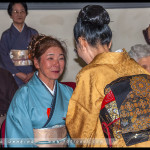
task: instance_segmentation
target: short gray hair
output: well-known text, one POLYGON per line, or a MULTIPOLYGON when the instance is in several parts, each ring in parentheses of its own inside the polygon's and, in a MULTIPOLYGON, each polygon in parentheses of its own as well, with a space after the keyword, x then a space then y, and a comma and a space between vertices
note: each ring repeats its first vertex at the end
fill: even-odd
POLYGON ((141 59, 139 58, 150 56, 150 45, 144 44, 137 44, 133 46, 132 46, 130 51, 128 53, 131 58, 132 58, 136 61, 138 61, 138 59, 141 59))

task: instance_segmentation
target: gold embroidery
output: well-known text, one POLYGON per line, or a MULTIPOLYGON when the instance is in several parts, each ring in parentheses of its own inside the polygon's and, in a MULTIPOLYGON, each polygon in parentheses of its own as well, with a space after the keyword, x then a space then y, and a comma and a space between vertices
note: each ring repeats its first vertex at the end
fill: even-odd
POLYGON ((117 105, 115 101, 113 101, 111 102, 106 105, 105 106, 107 110, 108 111, 110 116, 112 120, 113 121, 118 118, 119 118, 119 115, 117 105))
MULTIPOLYGON (((112 141, 113 144, 117 139, 125 138, 125 142, 127 142, 127 144, 131 144, 133 138, 136 138, 137 134, 140 136, 143 136, 142 130, 146 130, 145 131, 149 128, 150 128, 150 102, 150 81, 146 79, 148 77, 144 76, 134 76, 129 78, 127 77, 121 78, 117 81, 113 81, 110 85, 105 88, 105 94, 107 94, 110 92, 111 88, 110 88, 112 85, 124 80, 129 79, 130 83, 130 88, 132 88, 128 90, 131 90, 128 94, 125 99, 122 103, 119 109, 118 111, 118 109, 116 101, 113 101, 105 105, 106 110, 109 114, 110 115, 105 118, 107 118, 108 124, 113 123, 109 125, 110 132, 111 130, 110 134, 114 134, 110 137, 114 137, 112 141), (133 133, 129 135, 129 137, 128 138, 126 133, 130 133, 128 132, 133 133), (118 119, 120 116, 120 119, 116 121, 115 119, 118 119)), ((146 136, 150 137, 147 133, 146 136)))
POLYGON ((145 79, 145 78, 141 76, 138 77, 134 76, 136 77, 132 77, 131 81, 130 79, 130 84, 132 89, 135 93, 137 96, 142 96, 146 97, 146 96, 149 92, 150 85, 150 81, 145 79))
POLYGON ((119 139, 123 136, 122 135, 120 124, 120 120, 116 120, 118 121, 114 122, 113 127, 112 129, 114 138, 119 139))
POLYGON ((105 95, 106 95, 111 91, 110 87, 108 88, 106 88, 105 91, 105 95))
POLYGON ((149 97, 148 99, 147 96, 150 97, 150 81, 149 81, 145 78, 142 76, 138 76, 140 77, 135 76, 130 79, 130 83, 132 90, 128 95, 126 99, 123 102, 121 106, 119 111, 121 123, 122 131, 122 133, 135 132, 140 130, 144 130, 148 128, 150 128, 150 107, 149 97))

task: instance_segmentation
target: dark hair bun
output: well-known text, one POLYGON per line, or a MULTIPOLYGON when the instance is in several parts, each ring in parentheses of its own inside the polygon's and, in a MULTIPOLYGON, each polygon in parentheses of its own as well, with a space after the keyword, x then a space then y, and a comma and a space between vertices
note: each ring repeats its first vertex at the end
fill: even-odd
POLYGON ((77 19, 77 21, 82 21, 80 22, 87 23, 96 24, 100 26, 104 26, 104 24, 109 24, 110 20, 109 14, 108 13, 102 6, 98 5, 88 5, 82 9, 81 10, 77 19))

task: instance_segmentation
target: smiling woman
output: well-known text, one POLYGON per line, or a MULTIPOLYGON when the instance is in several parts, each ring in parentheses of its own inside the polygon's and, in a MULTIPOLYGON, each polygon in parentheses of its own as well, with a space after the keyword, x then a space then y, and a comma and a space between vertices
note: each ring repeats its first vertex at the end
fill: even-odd
POLYGON ((39 78, 46 83, 49 87, 49 88, 53 90, 53 85, 54 87, 55 80, 59 78, 63 72, 64 71, 65 63, 66 50, 65 49, 61 44, 60 42, 49 36, 50 37, 42 35, 41 36, 33 37, 33 41, 36 41, 36 43, 32 42, 31 41, 30 48, 29 52, 30 51, 32 59, 34 63, 35 68, 38 70, 39 78), (38 40, 38 41, 36 40, 37 38, 38 40), (44 48, 47 47, 47 49, 44 48), (31 47, 33 46, 34 48, 31 47), (46 42, 46 46, 45 44, 46 42), (33 49, 33 53, 32 51, 33 49), (34 54, 34 58, 33 56, 34 54))
POLYGON ((30 57, 33 62, 36 69, 32 79, 24 86, 18 90, 11 103, 7 114, 6 127, 6 139, 11 140, 18 138, 16 143, 11 144, 11 142, 7 143, 7 140, 5 140, 5 147, 58 147, 68 147, 74 146, 73 142, 68 144, 68 140, 70 140, 69 135, 66 129, 65 122, 68 106, 69 100, 72 94, 73 90, 72 88, 66 85, 59 83, 57 79, 61 76, 64 70, 66 62, 66 48, 62 42, 50 36, 41 35, 33 36, 29 46, 29 51, 30 57), (18 144, 18 140, 22 140, 22 138, 26 138, 23 144, 18 144), (35 141, 26 143, 26 140, 30 139, 35 141), (54 138, 54 141, 51 140, 54 138))

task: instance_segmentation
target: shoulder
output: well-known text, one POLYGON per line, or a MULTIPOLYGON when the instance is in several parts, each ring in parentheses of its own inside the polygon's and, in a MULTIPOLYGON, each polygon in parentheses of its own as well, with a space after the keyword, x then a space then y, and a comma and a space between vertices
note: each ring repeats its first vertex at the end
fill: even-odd
POLYGON ((30 27, 29 27, 32 32, 37 34, 39 32, 37 30, 30 27))
POLYGON ((81 69, 77 75, 77 78, 82 78, 84 80, 88 79, 86 78, 91 78, 92 77, 93 78, 97 76, 103 75, 105 70, 107 67, 106 65, 96 64, 89 64, 87 65, 81 69))
POLYGON ((78 91, 82 91, 87 89, 91 90, 91 88, 95 87, 95 89, 96 89, 100 92, 101 92, 100 89, 104 89, 103 88, 106 84, 110 80, 115 76, 112 72, 113 72, 110 68, 109 70, 109 66, 103 65, 99 65, 99 64, 97 65, 92 65, 88 66, 88 65, 82 69, 81 70, 77 75, 76 78, 76 85, 77 83, 76 87, 77 87, 75 90, 78 88, 78 91))
POLYGON ((2 37, 3 37, 7 36, 10 32, 10 28, 6 30, 2 33, 2 37))
POLYGON ((24 108, 25 104, 27 104, 29 100, 28 96, 29 98, 29 89, 27 85, 24 85, 18 89, 14 95, 14 96, 11 103, 13 104, 10 104, 14 107, 12 108, 19 107, 17 106, 22 107, 23 106, 24 108))
POLYGON ((33 33, 36 33, 37 35, 38 31, 37 30, 31 27, 30 27, 25 24, 25 27, 33 33))
POLYGON ((26 97, 27 96, 29 92, 29 88, 28 84, 29 83, 23 85, 23 86, 18 89, 16 93, 17 97, 26 97))
POLYGON ((20 111, 23 115, 23 112, 27 110, 29 106, 29 94, 27 86, 22 86, 24 87, 20 87, 15 93, 9 107, 8 112, 7 111, 8 116, 12 115, 16 116, 20 114, 19 113, 20 111))

